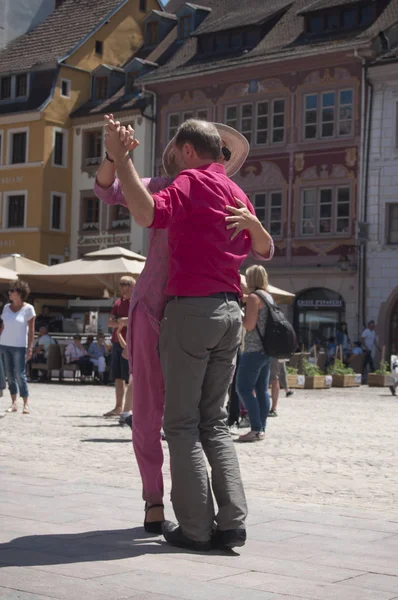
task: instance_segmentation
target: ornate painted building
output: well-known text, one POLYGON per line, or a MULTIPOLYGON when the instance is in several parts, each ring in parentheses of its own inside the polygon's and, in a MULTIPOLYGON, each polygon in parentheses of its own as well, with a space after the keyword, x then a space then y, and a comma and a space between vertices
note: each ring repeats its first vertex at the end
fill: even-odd
POLYGON ((277 253, 268 268, 271 282, 296 294, 296 301, 289 311, 303 344, 310 345, 317 337, 325 341, 336 332, 339 321, 347 321, 351 338, 357 338, 365 315, 360 311, 359 293, 361 288, 359 262, 361 258, 357 230, 361 191, 362 132, 366 103, 362 81, 366 59, 384 53, 386 43, 380 32, 392 43, 397 37, 398 1, 348 2, 319 0, 311 3, 306 0, 268 2, 253 0, 244 4, 235 0, 205 3, 212 10, 195 29, 196 7, 171 0, 165 10, 176 12, 178 20, 176 27, 180 47, 166 64, 139 78, 140 82, 157 95, 158 109, 157 136, 157 166, 160 170, 162 150, 181 122, 192 116, 223 122, 239 129, 251 144, 250 156, 235 180, 251 198, 259 217, 275 239, 277 253))

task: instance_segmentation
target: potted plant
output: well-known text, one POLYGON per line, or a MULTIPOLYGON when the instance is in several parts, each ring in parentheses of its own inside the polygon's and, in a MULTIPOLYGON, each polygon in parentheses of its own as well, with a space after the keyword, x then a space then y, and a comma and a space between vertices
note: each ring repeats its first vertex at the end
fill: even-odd
POLYGON ((371 387, 388 387, 394 384, 394 379, 390 371, 387 361, 383 360, 382 359, 379 369, 374 372, 368 375, 368 385, 371 387))
POLYGON ((303 375, 299 375, 298 373, 298 369, 294 367, 288 366, 286 367, 287 373, 287 380, 288 388, 291 389, 303 389, 304 387, 305 379, 303 375))
POLYGON ((354 387, 360 385, 360 377, 358 378, 352 368, 346 367, 340 359, 336 358, 334 364, 328 368, 328 372, 332 377, 332 387, 354 387))
POLYGON ((308 359, 303 359, 303 371, 305 378, 305 389, 323 389, 330 387, 331 381, 331 377, 330 379, 322 373, 318 366, 309 362, 308 359))

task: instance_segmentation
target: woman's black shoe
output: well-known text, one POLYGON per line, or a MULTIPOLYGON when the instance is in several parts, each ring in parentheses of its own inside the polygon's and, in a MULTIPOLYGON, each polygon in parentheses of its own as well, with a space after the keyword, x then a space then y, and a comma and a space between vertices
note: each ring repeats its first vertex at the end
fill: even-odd
POLYGON ((153 508, 160 508, 164 509, 164 504, 158 504, 148 505, 146 502, 145 507, 145 514, 146 514, 144 522, 144 528, 146 532, 151 534, 158 535, 162 534, 162 526, 165 521, 158 521, 148 522, 146 519, 148 512, 153 508))

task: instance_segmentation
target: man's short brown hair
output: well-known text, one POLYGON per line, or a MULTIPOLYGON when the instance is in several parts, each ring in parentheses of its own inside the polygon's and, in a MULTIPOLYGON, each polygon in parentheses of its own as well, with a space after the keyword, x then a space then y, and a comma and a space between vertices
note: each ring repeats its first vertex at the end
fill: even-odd
POLYGON ((9 289, 16 290, 20 295, 22 301, 24 301, 29 297, 30 293, 30 288, 27 282, 17 279, 10 284, 9 289))
POLYGON ((175 144, 179 149, 186 143, 191 144, 200 158, 209 158, 213 161, 219 161, 222 151, 222 143, 220 135, 215 125, 209 122, 195 119, 189 119, 182 124, 179 128, 176 135, 175 144))

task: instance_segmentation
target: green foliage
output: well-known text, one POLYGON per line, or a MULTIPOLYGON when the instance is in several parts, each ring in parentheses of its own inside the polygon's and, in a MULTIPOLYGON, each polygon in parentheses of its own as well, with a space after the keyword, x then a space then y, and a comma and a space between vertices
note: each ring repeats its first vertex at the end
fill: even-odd
POLYGON ((353 369, 346 367, 341 360, 337 359, 336 358, 334 364, 329 367, 327 372, 331 375, 342 375, 355 374, 353 370, 353 369))
POLYGON ((388 363, 385 361, 381 361, 379 369, 375 371, 375 374, 380 375, 389 375, 390 373, 390 369, 388 363))
POLYGON ((322 376, 323 374, 317 365, 313 364, 308 361, 308 359, 304 359, 303 362, 303 374, 307 377, 322 376))
POLYGON ((288 366, 286 368, 288 376, 289 375, 297 375, 298 373, 298 369, 294 367, 288 366))

